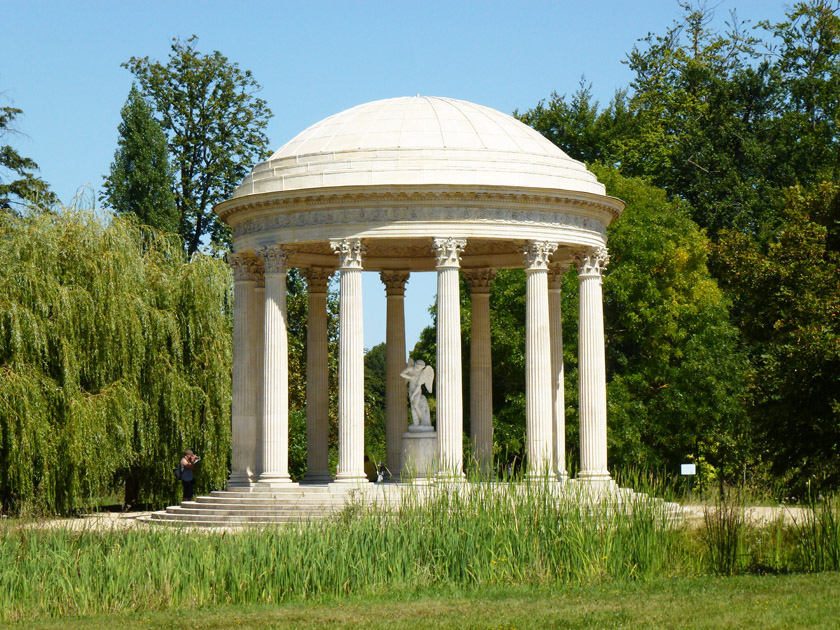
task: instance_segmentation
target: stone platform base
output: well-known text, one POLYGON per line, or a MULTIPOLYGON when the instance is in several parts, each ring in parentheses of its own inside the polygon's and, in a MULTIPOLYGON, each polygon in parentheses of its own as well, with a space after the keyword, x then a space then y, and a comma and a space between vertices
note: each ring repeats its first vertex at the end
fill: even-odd
POLYGON ((400 480, 404 482, 413 481, 422 482, 432 479, 437 475, 438 465, 438 439, 436 431, 406 431, 402 437, 402 451, 400 461, 400 480))

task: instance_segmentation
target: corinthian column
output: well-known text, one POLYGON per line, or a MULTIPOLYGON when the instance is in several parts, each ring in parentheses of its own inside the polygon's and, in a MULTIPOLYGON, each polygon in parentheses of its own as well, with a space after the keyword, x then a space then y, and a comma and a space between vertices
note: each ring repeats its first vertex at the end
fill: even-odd
POLYGON ((248 487, 254 481, 253 452, 256 447, 256 424, 255 397, 252 390, 253 385, 250 379, 255 350, 252 341, 255 275, 256 268, 252 257, 241 254, 231 254, 228 259, 234 274, 234 323, 231 420, 232 424, 232 470, 227 484, 229 488, 248 487))
POLYGON ((327 312, 326 308, 327 288, 328 283, 333 274, 333 270, 321 268, 310 268, 304 271, 304 276, 307 282, 308 304, 306 384, 307 470, 304 479, 308 482, 328 482, 332 480, 328 464, 328 445, 329 401, 327 312))
POLYGON ((562 280, 569 267, 565 264, 550 264, 548 274, 548 291, 551 349, 551 381, 553 412, 553 471, 559 481, 566 481, 568 477, 566 469, 564 375, 562 324, 562 280))
POLYGON ((524 249, 526 281, 526 450, 528 458, 528 478, 546 477, 552 469, 552 418, 551 363, 547 276, 549 259, 557 247, 555 243, 532 241, 524 249))
POLYGON ((264 267, 262 261, 259 257, 255 257, 256 270, 252 312, 254 324, 251 336, 251 342, 254 349, 251 371, 251 377, 252 383, 251 394, 254 400, 254 409, 255 415, 253 423, 254 443, 250 451, 251 467, 253 471, 252 478, 254 482, 258 481, 263 470, 262 457, 263 430, 262 421, 264 414, 263 394, 265 346, 265 284, 264 267))
POLYGON ((439 448, 439 476, 446 478, 463 478, 463 416, 459 286, 460 257, 466 245, 466 239, 445 238, 433 240, 433 248, 436 256, 437 284, 437 425, 439 448))
POLYGON ((602 274, 609 260, 607 248, 592 248, 578 255, 575 262, 578 272, 580 293, 579 341, 580 431, 580 464, 579 480, 596 483, 609 482, 610 476, 607 467, 607 435, 605 354, 602 291, 602 274))
POLYGON ((264 325, 263 407, 262 464, 263 470, 259 478, 260 482, 269 485, 290 483, 288 468, 288 355, 286 297, 286 260, 288 252, 278 245, 260 248, 258 252, 263 260, 265 280, 264 325))
POLYGON ((334 481, 344 483, 367 483, 363 462, 364 448, 364 368, 363 345, 362 273, 362 260, 365 250, 359 239, 330 241, 331 248, 338 255, 340 280, 339 333, 338 420, 339 438, 339 471, 334 481))
POLYGON ((400 469, 400 459, 402 448, 402 435, 406 430, 408 422, 407 392, 405 382, 400 375, 406 364, 406 352, 404 304, 405 285, 409 278, 409 271, 380 271, 380 277, 386 288, 387 309, 386 332, 386 468, 395 479, 400 469))
POLYGON ((493 466, 492 379, 491 341, 490 318, 490 293, 492 281, 496 274, 494 269, 476 269, 463 272, 471 287, 470 402, 470 429, 473 454, 477 461, 479 469, 483 474, 489 473, 493 466))

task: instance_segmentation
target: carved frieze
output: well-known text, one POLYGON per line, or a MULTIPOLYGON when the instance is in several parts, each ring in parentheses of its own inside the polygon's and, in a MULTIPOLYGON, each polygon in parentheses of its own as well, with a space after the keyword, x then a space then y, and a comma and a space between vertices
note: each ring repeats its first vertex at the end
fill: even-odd
POLYGON ((279 211, 269 216, 255 217, 236 224, 233 229, 234 238, 272 230, 337 225, 407 223, 464 222, 483 224, 518 224, 539 227, 567 228, 591 231, 602 235, 606 235, 606 223, 596 218, 567 212, 558 212, 491 207, 456 207, 448 206, 407 205, 379 207, 375 206, 332 209, 315 209, 307 207, 296 211, 279 211))

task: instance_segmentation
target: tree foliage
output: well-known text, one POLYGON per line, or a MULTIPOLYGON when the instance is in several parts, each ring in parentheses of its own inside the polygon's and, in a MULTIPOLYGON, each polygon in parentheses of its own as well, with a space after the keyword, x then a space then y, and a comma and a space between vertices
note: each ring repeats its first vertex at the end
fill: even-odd
POLYGON ((755 429, 762 456, 771 464, 773 472, 802 493, 810 482, 819 487, 836 487, 840 480, 837 462, 840 455, 840 253, 827 247, 827 228, 812 220, 811 215, 824 213, 826 207, 837 203, 840 187, 833 182, 811 192, 795 187, 786 198, 787 211, 784 225, 770 243, 763 247, 740 232, 725 232, 715 248, 715 259, 725 286, 735 298, 733 315, 745 339, 751 360, 749 397, 756 418, 755 429))
POLYGON ((219 52, 203 55, 196 48, 197 37, 193 36, 185 41, 173 40, 170 56, 166 64, 148 59, 133 57, 123 65, 135 76, 144 95, 150 98, 154 104, 156 116, 167 136, 176 174, 175 198, 180 218, 179 232, 183 238, 189 255, 197 251, 204 237, 209 237, 213 244, 224 247, 230 242, 229 230, 212 211, 213 206, 227 199, 256 162, 267 157, 268 141, 265 131, 271 112, 264 100, 254 95, 262 88, 249 71, 243 71, 219 52))
POLYGON ((222 486, 227 473, 230 443, 230 402, 232 278, 223 261, 198 255, 187 263, 178 239, 143 226, 131 219, 66 209, 59 214, 30 212, 26 216, 0 215, 0 413, 0 498, 4 511, 33 507, 47 512, 71 510, 81 498, 96 496, 124 483, 128 498, 156 504, 174 501, 181 490, 170 473, 185 448, 191 448, 204 457, 196 480, 199 492, 222 486))
MULTIPOLYGON (((35 175, 38 167, 34 160, 22 156, 10 145, 0 145, 0 209, 12 209, 12 205, 17 206, 32 204, 50 205, 56 202, 55 195, 51 192, 47 183, 35 175)), ((15 118, 23 113, 21 109, 9 106, 1 106, 0 111, 0 140, 15 131, 12 125, 15 118)))
POLYGON ((108 175, 104 179, 102 201, 119 214, 132 213, 144 224, 169 232, 177 232, 180 224, 173 192, 172 170, 169 161, 166 137, 154 117, 152 109, 133 84, 121 113, 122 119, 118 129, 118 147, 108 175))

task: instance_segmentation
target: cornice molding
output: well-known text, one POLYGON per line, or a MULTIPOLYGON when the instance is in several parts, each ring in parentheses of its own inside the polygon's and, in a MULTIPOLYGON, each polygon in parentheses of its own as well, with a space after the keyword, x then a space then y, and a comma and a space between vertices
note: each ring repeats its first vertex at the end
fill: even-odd
POLYGON ((234 198, 217 205, 214 210, 221 219, 229 224, 236 215, 251 211, 276 210, 283 212, 298 212, 335 207, 346 208, 354 206, 431 205, 476 205, 481 207, 540 208, 547 210, 579 209, 605 213, 612 220, 617 219, 624 207, 624 203, 616 198, 579 193, 565 193, 561 191, 443 190, 415 190, 387 191, 380 190, 346 191, 316 190, 307 192, 263 193, 234 198))

